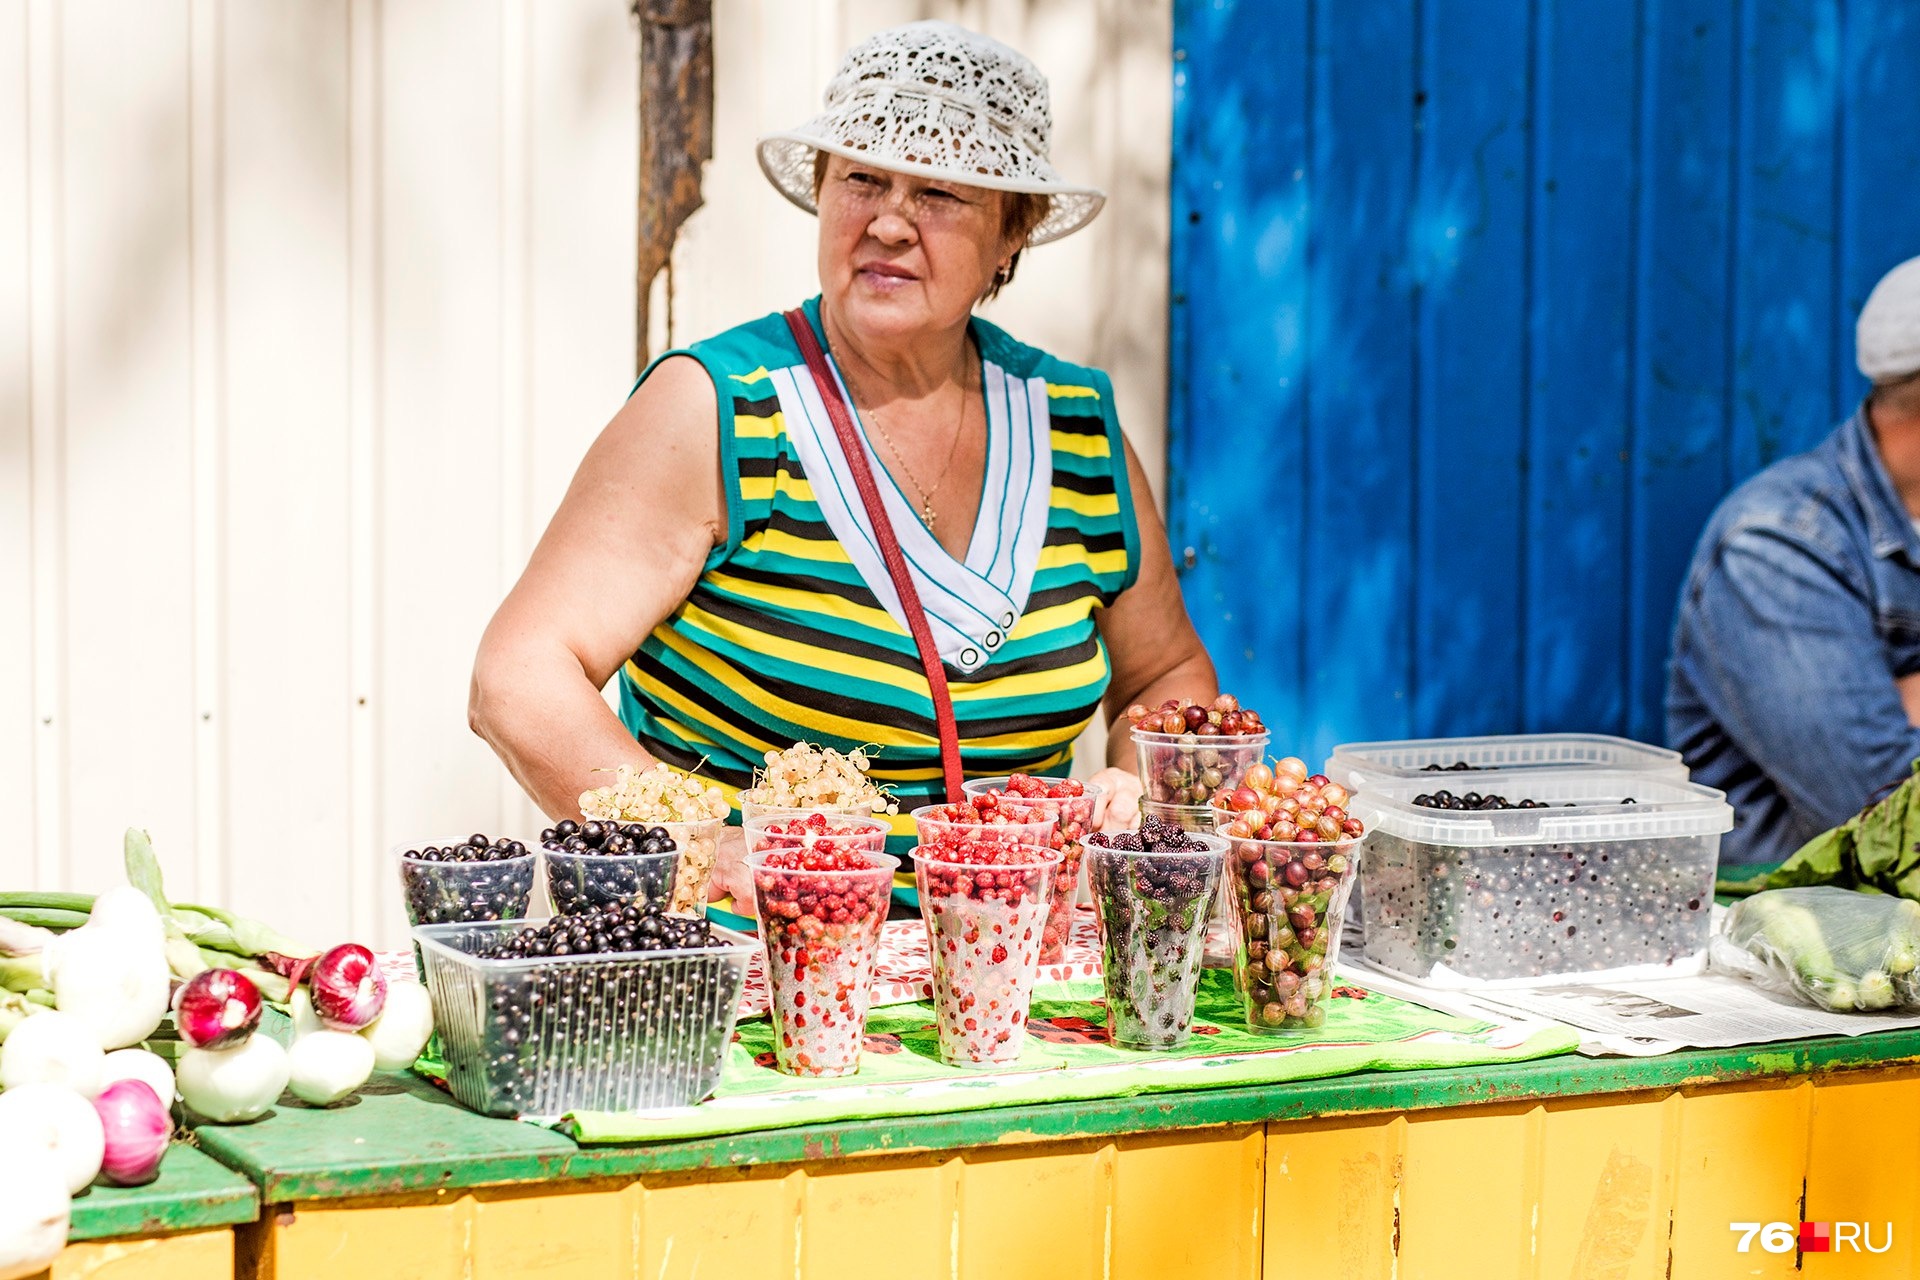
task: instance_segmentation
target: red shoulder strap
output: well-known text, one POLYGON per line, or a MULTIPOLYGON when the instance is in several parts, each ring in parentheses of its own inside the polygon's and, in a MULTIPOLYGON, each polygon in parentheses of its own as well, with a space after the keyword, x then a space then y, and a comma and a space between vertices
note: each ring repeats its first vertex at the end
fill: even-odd
POLYGON ((918 651, 930 690, 937 725, 944 780, 950 802, 963 795, 961 762, 956 720, 943 666, 915 586, 867 460, 865 447, 804 311, 797 308, 783 314, 804 357, 836 433, 918 651))

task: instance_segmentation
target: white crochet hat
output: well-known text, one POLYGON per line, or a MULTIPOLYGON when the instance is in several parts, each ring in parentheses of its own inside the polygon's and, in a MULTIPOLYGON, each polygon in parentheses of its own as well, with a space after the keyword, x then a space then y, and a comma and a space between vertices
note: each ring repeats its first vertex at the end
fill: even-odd
POLYGON ((969 185, 1052 197, 1048 214, 1027 240, 1030 246, 1056 240, 1084 226, 1098 213, 1106 197, 1098 189, 1067 183, 1048 161, 1052 125, 1047 81, 1030 60, 1008 46, 951 23, 929 19, 876 32, 849 51, 824 94, 825 112, 795 130, 767 135, 758 141, 758 159, 767 177, 790 202, 817 214, 813 182, 814 152, 826 151, 892 171, 969 185))
POLYGON ((1875 285, 1859 316, 1856 332, 1856 357, 1859 370, 1873 383, 1892 382, 1920 371, 1920 257, 1912 258, 1893 268, 1875 285))

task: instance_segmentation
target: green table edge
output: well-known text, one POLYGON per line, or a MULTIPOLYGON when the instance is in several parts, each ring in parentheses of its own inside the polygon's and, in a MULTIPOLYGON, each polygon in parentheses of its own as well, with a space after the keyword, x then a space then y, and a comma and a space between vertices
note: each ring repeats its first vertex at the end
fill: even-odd
POLYGON ((158 1180, 142 1187, 92 1187, 73 1201, 68 1238, 70 1243, 121 1237, 147 1237, 251 1223, 259 1216, 260 1197, 255 1183, 187 1143, 175 1142, 164 1157, 158 1180))
POLYGON ((1219 1126, 1558 1099, 1772 1080, 1920 1062, 1920 1029, 1726 1049, 1687 1051, 1658 1057, 1593 1059, 1571 1054, 1516 1064, 1353 1074, 1279 1085, 1161 1093, 1084 1102, 881 1119, 640 1145, 582 1147, 551 1130, 473 1115, 423 1080, 391 1075, 364 1109, 267 1119, 250 1126, 204 1126, 197 1132, 202 1149, 255 1181, 268 1204, 794 1163, 868 1156, 953 1151, 1047 1140, 1093 1139, 1219 1126))

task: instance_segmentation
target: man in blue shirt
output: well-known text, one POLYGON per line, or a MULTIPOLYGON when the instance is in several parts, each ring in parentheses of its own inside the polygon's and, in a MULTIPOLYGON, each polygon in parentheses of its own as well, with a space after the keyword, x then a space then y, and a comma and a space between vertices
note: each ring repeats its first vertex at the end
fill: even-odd
POLYGON ((1884 787, 1906 777, 1920 752, 1920 435, 1920 257, 1898 266, 1876 285, 1859 318, 1855 356, 1873 387, 1858 411, 1812 452, 1780 461, 1742 484, 1717 508, 1697 547, 1681 597, 1669 673, 1667 720, 1669 743, 1683 753, 1695 781, 1726 791, 1736 811, 1736 827, 1722 842, 1724 864, 1780 862, 1808 839, 1857 812, 1884 787))

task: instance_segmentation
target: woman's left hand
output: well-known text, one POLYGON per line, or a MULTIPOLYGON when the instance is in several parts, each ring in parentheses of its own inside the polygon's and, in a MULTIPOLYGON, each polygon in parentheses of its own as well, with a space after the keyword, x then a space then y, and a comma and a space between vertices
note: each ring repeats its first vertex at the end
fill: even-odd
POLYGON ((1096 830, 1105 831, 1129 830, 1138 824, 1142 786, 1135 772, 1114 767, 1107 767, 1094 774, 1089 781, 1103 788, 1103 794, 1094 814, 1093 825, 1096 830))

